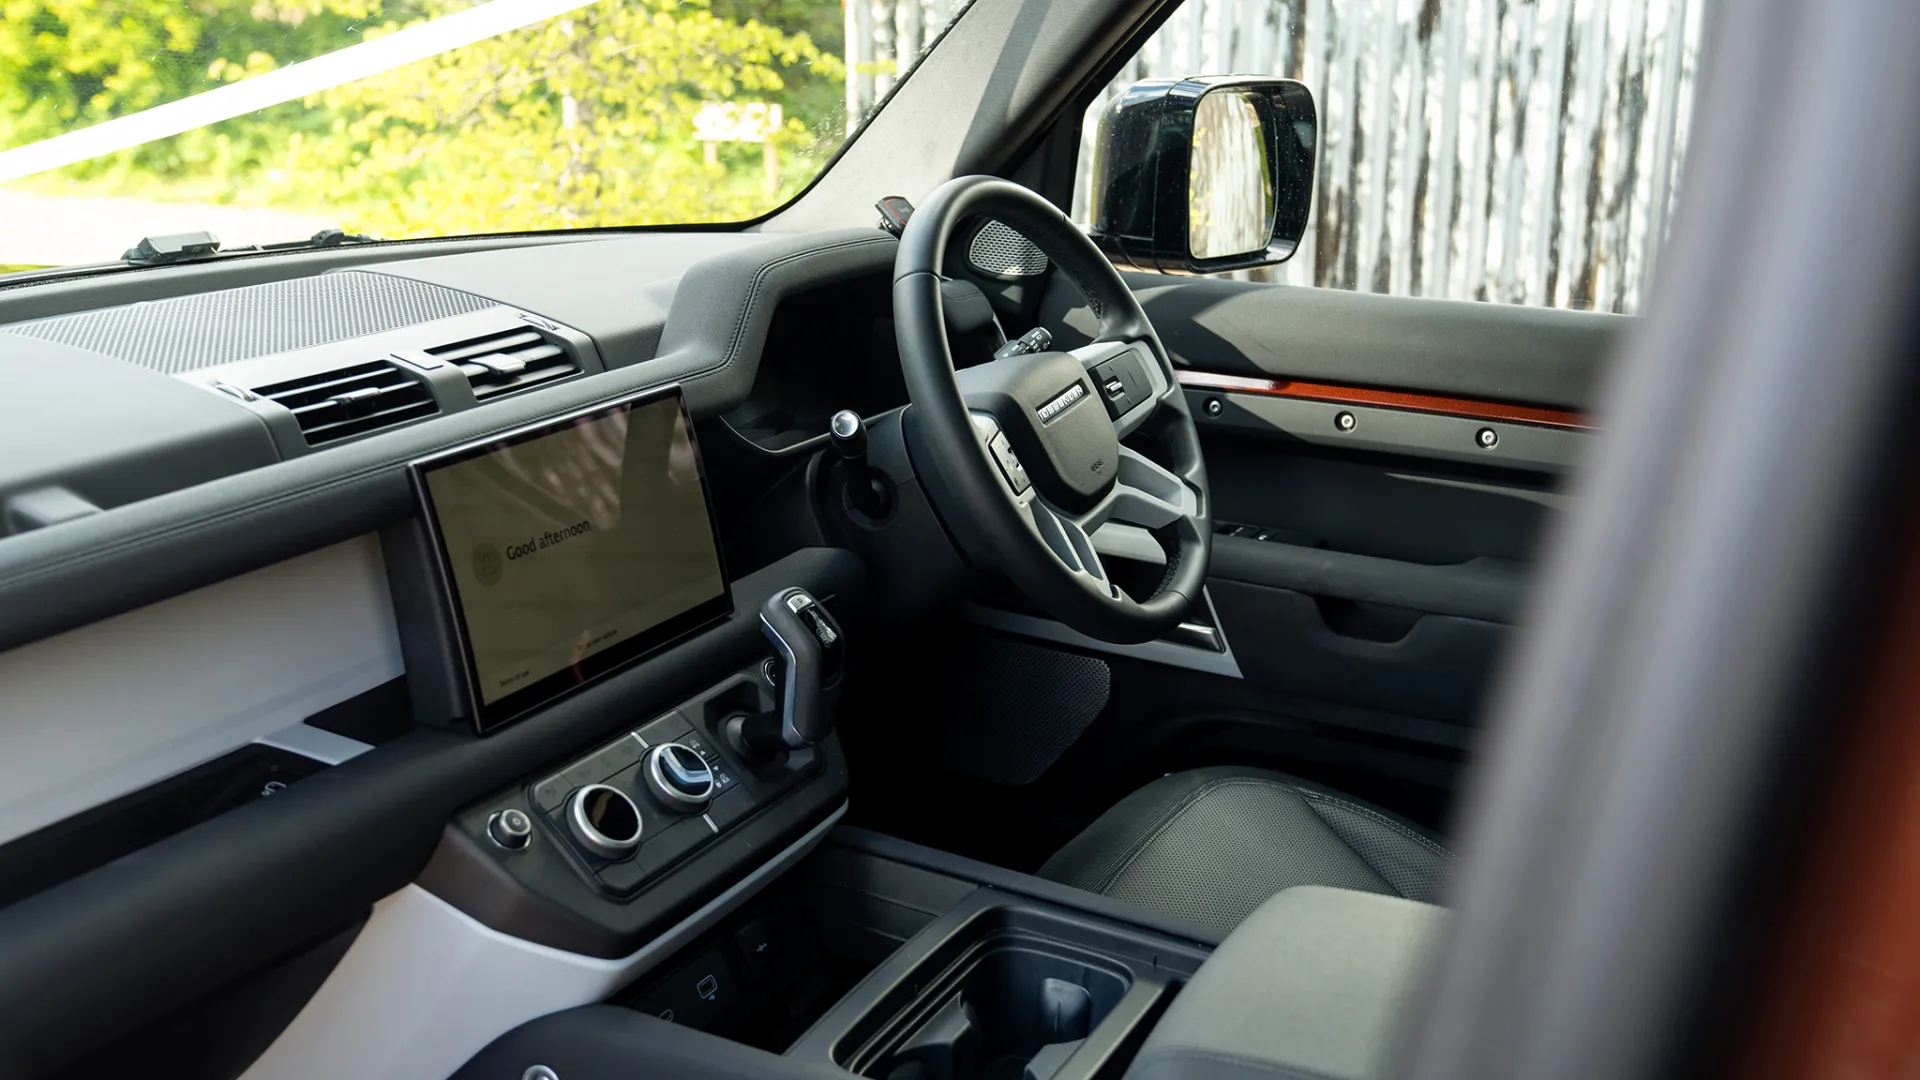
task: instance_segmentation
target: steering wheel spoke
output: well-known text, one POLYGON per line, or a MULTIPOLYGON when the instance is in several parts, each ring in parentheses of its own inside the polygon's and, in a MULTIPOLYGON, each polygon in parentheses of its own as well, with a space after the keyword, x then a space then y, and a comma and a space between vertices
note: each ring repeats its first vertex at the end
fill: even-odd
POLYGON ((1036 530, 1057 562, 1070 573, 1085 577, 1095 589, 1116 597, 1120 594, 1109 578, 1087 529, 1072 516, 1063 513, 1037 496, 1026 502, 1036 530))
POLYGON ((1151 530, 1160 529, 1177 521, 1194 516, 1199 510, 1199 495, 1179 477, 1143 454, 1124 446, 1120 448, 1117 482, 1096 507, 1076 518, 1076 524, 1089 533, 1110 522, 1137 526, 1151 530))

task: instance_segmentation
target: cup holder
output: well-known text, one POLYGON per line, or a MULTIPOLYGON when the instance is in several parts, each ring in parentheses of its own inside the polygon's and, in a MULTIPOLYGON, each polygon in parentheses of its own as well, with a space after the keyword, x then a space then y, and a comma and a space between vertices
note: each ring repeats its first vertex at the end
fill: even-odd
POLYGON ((900 946, 787 1049, 787 1057, 877 1080, 1119 1080, 1160 1016, 1205 958, 1207 949, 1123 923, 987 887, 976 888, 900 946))
POLYGON ((986 941, 928 996, 888 1050, 875 1056, 861 1074, 883 1080, 1048 1080, 1127 992, 1131 981, 1123 970, 1044 939, 1011 935, 986 941))

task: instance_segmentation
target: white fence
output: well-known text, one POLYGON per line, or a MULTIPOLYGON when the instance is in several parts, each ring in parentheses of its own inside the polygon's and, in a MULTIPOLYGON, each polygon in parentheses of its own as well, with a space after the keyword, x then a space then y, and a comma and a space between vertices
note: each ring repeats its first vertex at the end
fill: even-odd
MULTIPOLYGON (((1300 250, 1288 264, 1254 274, 1265 280, 1392 293, 1631 312, 1637 310, 1666 227, 1686 140, 1704 0, 1186 0, 1105 91, 1107 96, 1141 78, 1223 73, 1279 74, 1307 83, 1320 109, 1321 139, 1313 221, 1300 250)), ((848 116, 861 117, 947 19, 951 0, 847 0, 848 116)), ((1084 139, 1075 214, 1085 220, 1088 139, 1084 139)))

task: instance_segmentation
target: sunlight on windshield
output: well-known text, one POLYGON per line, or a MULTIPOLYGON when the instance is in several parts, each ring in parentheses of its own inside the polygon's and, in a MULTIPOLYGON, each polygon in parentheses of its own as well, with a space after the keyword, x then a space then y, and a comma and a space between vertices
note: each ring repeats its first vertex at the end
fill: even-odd
POLYGON ((834 0, 212 0, 5 0, 0 17, 0 270, 112 260, 145 236, 207 229, 227 246, 299 240, 327 226, 390 238, 750 219, 781 205, 809 183, 887 87, 920 54, 961 4, 931 0, 880 35, 871 17, 856 18, 834 0))

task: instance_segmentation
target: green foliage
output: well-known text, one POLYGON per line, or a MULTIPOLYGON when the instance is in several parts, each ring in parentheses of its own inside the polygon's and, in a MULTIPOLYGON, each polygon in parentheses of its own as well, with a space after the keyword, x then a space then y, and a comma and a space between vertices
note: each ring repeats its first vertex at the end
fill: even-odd
MULTIPOLYGON (((0 0, 0 147, 17 146, 184 97, 238 78, 329 52, 357 40, 356 29, 376 6, 374 0, 292 0, 283 3, 219 0, 0 0)), ((164 175, 208 159, 212 144, 190 132, 167 145, 155 145, 132 154, 138 165, 164 175)), ((285 137, 281 131, 233 131, 254 153, 285 137)))
MULTIPOLYGON (((391 237, 743 219, 772 208, 807 182, 842 139, 844 69, 835 47, 818 44, 808 29, 839 35, 840 3, 817 0, 602 0, 575 12, 314 96, 61 171, 35 185, 263 205, 326 214, 347 229, 391 237), (711 164, 693 135, 693 117, 705 101, 778 101, 787 120, 772 142, 779 175, 770 190, 759 145, 722 145, 711 164)), ((0 0, 0 147, 19 145, 182 97, 389 33, 471 5, 450 0, 0 0)))
POLYGON ((759 148, 707 165, 693 135, 692 118, 705 100, 773 99, 789 88, 782 72, 798 69, 826 79, 842 78, 837 58, 820 52, 807 38, 758 23, 721 20, 709 10, 666 0, 600 5, 321 95, 320 108, 342 119, 315 155, 349 201, 370 207, 369 229, 391 232, 442 228, 443 222, 468 223, 488 231, 713 220, 754 215, 809 178, 818 140, 802 119, 791 119, 775 141, 784 165, 775 193, 763 192, 759 148))

